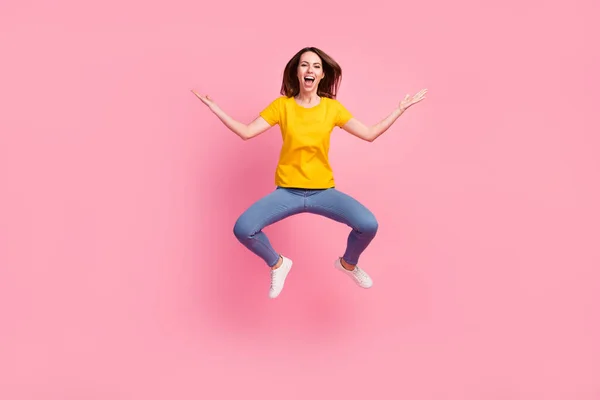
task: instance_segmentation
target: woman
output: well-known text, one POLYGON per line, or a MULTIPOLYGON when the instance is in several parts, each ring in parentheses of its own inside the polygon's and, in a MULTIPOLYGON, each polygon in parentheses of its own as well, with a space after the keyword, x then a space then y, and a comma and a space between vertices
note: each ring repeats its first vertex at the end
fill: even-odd
POLYGON ((342 74, 339 64, 320 49, 308 46, 295 54, 285 67, 280 97, 271 102, 250 125, 240 122, 227 115, 209 96, 192 91, 228 128, 244 140, 254 138, 278 123, 282 134, 283 143, 275 175, 276 189, 250 206, 237 220, 234 227, 234 234, 241 243, 258 256, 270 267, 271 281, 269 296, 274 299, 281 293, 286 278, 292 267, 292 260, 276 252, 262 229, 289 216, 305 212, 321 215, 347 225, 352 229, 348 236, 345 254, 335 260, 334 266, 352 279, 362 288, 371 288, 373 281, 357 264, 360 256, 374 238, 378 228, 378 222, 370 210, 350 196, 336 189, 332 169, 328 160, 330 134, 336 126, 363 140, 372 142, 387 130, 406 109, 425 98, 426 90, 422 90, 412 97, 407 95, 393 112, 376 125, 367 126, 358 120, 335 98, 342 74))

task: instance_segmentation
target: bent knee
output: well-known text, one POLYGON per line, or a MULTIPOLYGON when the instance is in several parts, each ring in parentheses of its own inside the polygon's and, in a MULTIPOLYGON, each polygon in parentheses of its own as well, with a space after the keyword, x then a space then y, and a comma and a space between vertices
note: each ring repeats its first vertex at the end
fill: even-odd
POLYGON ((374 216, 370 216, 370 217, 364 219, 361 223, 358 230, 362 233, 370 236, 374 236, 377 232, 379 227, 379 224, 377 220, 374 216))
POLYGON ((245 222, 244 218, 240 217, 235 223, 233 228, 233 232, 236 238, 241 241, 242 240, 247 239, 251 237, 253 233, 250 226, 247 222, 245 222))

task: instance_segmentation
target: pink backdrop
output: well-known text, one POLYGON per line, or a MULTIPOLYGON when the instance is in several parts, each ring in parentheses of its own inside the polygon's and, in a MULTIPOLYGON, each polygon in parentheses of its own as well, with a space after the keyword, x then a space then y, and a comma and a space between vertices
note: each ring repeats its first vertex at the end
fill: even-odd
POLYGON ((0 396, 3 400, 128 399, 189 399, 288 398, 498 400, 596 400, 600 398, 600 249, 598 102, 600 59, 597 49, 599 5, 597 1, 411 2, 286 2, 266 0, 246 2, 157 2, 3 1, 0 7, 0 202, 0 396), (370 145, 336 129, 330 150, 339 188, 362 200, 380 219, 380 231, 361 261, 376 283, 370 291, 361 290, 332 268, 332 260, 342 252, 348 228, 310 214, 293 217, 267 229, 276 248, 296 261, 281 298, 268 300, 268 269, 233 238, 232 226, 245 207, 271 190, 281 138, 276 128, 246 143, 227 130, 189 90, 210 94, 229 114, 248 122, 278 94, 283 66, 299 48, 309 45, 320 46, 340 62, 345 72, 339 98, 362 121, 373 124, 388 114, 405 94, 428 88, 428 99, 404 115, 386 134, 370 145))

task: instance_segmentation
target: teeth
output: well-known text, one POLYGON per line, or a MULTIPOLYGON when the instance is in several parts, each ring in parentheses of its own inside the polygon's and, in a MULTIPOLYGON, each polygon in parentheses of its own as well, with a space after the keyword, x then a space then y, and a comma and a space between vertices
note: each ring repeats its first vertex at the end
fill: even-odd
POLYGON ((316 78, 312 77, 305 77, 306 80, 313 80, 316 78))

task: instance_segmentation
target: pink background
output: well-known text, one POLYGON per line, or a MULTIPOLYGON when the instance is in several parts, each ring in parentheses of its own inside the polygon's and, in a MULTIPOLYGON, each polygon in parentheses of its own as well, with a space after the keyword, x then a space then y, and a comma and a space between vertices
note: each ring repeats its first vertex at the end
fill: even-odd
POLYGON ((600 259, 599 122, 597 116, 600 61, 598 50, 598 1, 454 1, 349 3, 345 1, 157 2, 3 1, 0 7, 0 201, 0 399, 140 399, 337 398, 481 400, 600 400, 600 259), (405 114, 385 135, 370 145, 336 129, 330 154, 339 187, 369 206, 380 220, 380 231, 361 261, 376 283, 370 291, 362 291, 332 268, 332 260, 344 250, 347 227, 309 214, 294 217, 266 229, 277 249, 293 258, 296 265, 280 298, 268 300, 268 269, 233 238, 234 220, 249 204, 270 191, 281 140, 276 128, 247 143, 236 138, 189 90, 210 94, 230 115, 248 122, 278 94, 283 66, 298 49, 308 45, 322 47, 341 63, 345 75, 338 98, 361 120, 371 125, 387 115, 404 95, 428 87, 428 99, 405 114))

